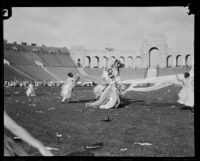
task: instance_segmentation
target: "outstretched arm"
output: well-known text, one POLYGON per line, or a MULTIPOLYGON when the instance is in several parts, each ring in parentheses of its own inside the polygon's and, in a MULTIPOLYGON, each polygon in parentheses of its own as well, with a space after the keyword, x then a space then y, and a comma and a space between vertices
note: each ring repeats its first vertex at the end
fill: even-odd
POLYGON ((20 126, 13 120, 9 117, 5 111, 4 112, 4 126, 14 134, 17 136, 18 136, 26 142, 34 147, 38 149, 43 156, 53 156, 53 154, 47 149, 46 149, 42 143, 30 135, 25 129, 20 126))

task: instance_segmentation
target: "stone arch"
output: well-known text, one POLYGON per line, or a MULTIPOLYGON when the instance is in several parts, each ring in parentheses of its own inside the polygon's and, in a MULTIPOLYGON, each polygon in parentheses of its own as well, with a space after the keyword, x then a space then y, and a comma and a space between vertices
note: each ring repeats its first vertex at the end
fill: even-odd
POLYGON ((108 58, 105 56, 102 57, 101 66, 102 68, 106 68, 108 64, 108 58))
POLYGON ((139 56, 138 55, 135 59, 135 68, 141 68, 142 66, 142 58, 139 56))
POLYGON ((192 56, 189 54, 185 56, 185 65, 187 66, 191 66, 192 64, 192 56))
POLYGON ((159 66, 159 49, 157 47, 153 47, 149 49, 149 67, 153 67, 154 69, 158 64, 159 66))
POLYGON ((93 64, 93 68, 99 68, 99 58, 100 57, 96 56, 94 58, 93 64))
POLYGON ((169 67, 173 67, 173 59, 172 55, 168 55, 166 61, 166 66, 169 67))
POLYGON ((85 61, 85 66, 86 68, 90 68, 91 66, 91 57, 90 56, 86 56, 85 61))
POLYGON ((183 65, 182 62, 182 55, 177 55, 176 58, 176 67, 181 67, 183 65))
POLYGON ((130 55, 127 59, 127 68, 132 68, 133 66, 133 57, 131 56, 130 55))

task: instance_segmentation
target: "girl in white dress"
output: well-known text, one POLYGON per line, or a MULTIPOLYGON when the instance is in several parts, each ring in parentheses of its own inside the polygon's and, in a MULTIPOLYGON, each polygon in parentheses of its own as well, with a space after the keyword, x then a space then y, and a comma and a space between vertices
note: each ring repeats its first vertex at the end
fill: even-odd
POLYGON ((75 79, 72 73, 68 73, 68 77, 64 84, 62 85, 61 94, 60 94, 63 99, 62 99, 61 103, 64 103, 67 98, 68 102, 69 103, 70 103, 70 99, 73 91, 73 89, 77 82, 80 78, 78 75, 78 73, 75 79))
MULTIPOLYGON (((93 91, 97 100, 98 99, 101 97, 103 91, 105 90, 106 86, 107 85, 97 84, 99 85, 95 86, 93 91)), ((106 84, 110 84, 111 80, 108 75, 111 73, 112 73, 112 69, 108 68, 104 70, 102 75, 101 78, 106 84)))
POLYGON ((33 84, 31 82, 28 86, 27 91, 26 89, 26 94, 28 97, 31 96, 36 96, 33 86, 33 84))
POLYGON ((114 75, 111 73, 110 72, 109 79, 110 77, 112 81, 106 88, 103 92, 101 96, 97 101, 90 103, 86 103, 86 107, 91 107, 95 108, 99 107, 101 109, 106 109, 117 108, 119 105, 120 104, 119 91, 117 87, 117 83, 116 83, 114 75))
POLYGON ((116 108, 118 107, 120 103, 119 92, 117 87, 117 83, 115 82, 111 82, 111 89, 110 89, 111 91, 108 102, 105 104, 100 105, 99 108, 102 109, 107 109, 116 108))
POLYGON ((192 75, 191 76, 189 72, 185 72, 184 74, 184 78, 180 78, 177 74, 177 81, 178 79, 181 83, 182 81, 183 87, 181 90, 178 95, 179 97, 178 103, 183 104, 186 106, 192 107, 191 108, 193 112, 194 102, 194 77, 192 75))

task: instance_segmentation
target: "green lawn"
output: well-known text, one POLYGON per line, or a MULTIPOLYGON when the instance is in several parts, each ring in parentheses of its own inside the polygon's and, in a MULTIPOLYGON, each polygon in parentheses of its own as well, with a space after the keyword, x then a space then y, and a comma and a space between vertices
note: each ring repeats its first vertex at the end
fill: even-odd
MULTIPOLYGON (((131 92, 127 93, 121 108, 109 110, 104 110, 89 108, 85 108, 85 103, 94 99, 94 96, 91 88, 77 88, 74 90, 73 97, 74 102, 69 104, 61 104, 59 95, 60 91, 60 87, 41 87, 35 90, 37 95, 36 97, 32 97, 30 102, 26 96, 24 88, 4 88, 4 107, 8 113, 18 124, 27 129, 30 133, 49 147, 58 148, 58 151, 52 150, 53 154, 59 156, 64 156, 72 152, 85 151, 85 145, 102 142, 104 144, 99 150, 90 151, 96 156, 143 156, 147 157, 151 156, 158 157, 194 157, 194 116, 191 111, 176 103, 178 97, 179 87, 171 86, 156 91, 146 92, 131 92), (110 122, 101 121, 109 116, 110 122), (152 145, 138 145, 137 143, 149 143, 152 145), (56 133, 62 134, 62 137, 56 137, 56 133)), ((26 150, 32 156, 40 155, 38 151, 23 142, 19 142, 26 150)), ((6 131, 5 132, 10 136, 11 134, 6 131)))

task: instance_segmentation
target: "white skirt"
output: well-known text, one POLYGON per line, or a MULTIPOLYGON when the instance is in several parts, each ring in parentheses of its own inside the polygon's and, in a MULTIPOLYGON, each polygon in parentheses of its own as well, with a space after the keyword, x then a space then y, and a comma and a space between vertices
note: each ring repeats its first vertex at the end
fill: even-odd
POLYGON ((64 84, 62 87, 60 95, 63 97, 70 98, 71 98, 72 91, 72 87, 68 84, 64 84))
POLYGON ((93 91, 95 95, 96 99, 97 98, 101 97, 102 93, 105 88, 106 87, 100 84, 98 84, 98 85, 94 87, 93 91))
POLYGON ((194 106, 194 93, 193 89, 188 88, 184 87, 183 87, 179 93, 179 95, 178 93, 179 98, 178 102, 181 104, 183 104, 187 106, 192 107, 194 106))
POLYGON ((26 92, 26 94, 28 97, 31 96, 36 96, 35 92, 33 88, 28 88, 26 92))

